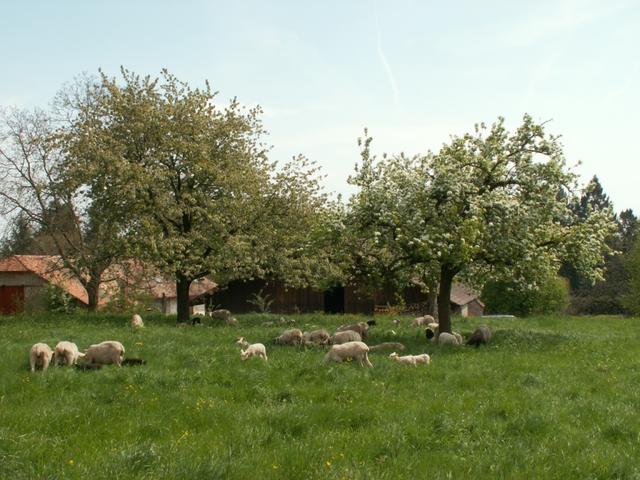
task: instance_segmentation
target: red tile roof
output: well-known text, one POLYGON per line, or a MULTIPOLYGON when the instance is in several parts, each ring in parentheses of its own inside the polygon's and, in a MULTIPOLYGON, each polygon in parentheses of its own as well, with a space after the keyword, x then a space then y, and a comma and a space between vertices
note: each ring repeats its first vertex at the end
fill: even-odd
POLYGON ((88 296, 84 287, 67 269, 63 267, 59 256, 37 255, 15 255, 0 260, 0 272, 30 272, 40 277, 44 280, 63 289, 75 298, 85 304, 88 304, 88 296))
MULTIPOLYGON (((12 272, 21 273, 30 272, 63 289, 84 304, 88 304, 88 296, 85 289, 79 280, 73 276, 69 270, 63 267, 59 256, 41 255, 16 255, 0 259, 0 272, 12 272)), ((156 299, 161 299, 164 293, 166 298, 176 298, 176 281, 162 275, 154 274, 139 262, 130 261, 123 265, 115 265, 109 268, 103 277, 110 278, 102 283, 100 304, 106 303, 118 293, 118 278, 131 287, 148 292, 156 299)), ((192 300, 217 288, 217 284, 206 277, 192 282, 189 292, 189 296, 192 300)))

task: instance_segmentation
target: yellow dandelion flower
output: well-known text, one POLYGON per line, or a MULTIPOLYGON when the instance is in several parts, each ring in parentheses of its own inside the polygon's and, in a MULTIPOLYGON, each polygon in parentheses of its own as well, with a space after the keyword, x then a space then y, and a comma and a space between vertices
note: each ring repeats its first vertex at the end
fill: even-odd
POLYGON ((75 463, 73 459, 69 459, 68 462, 69 465, 74 465, 74 463, 75 463))
POLYGON ((276 464, 272 464, 272 467, 274 470, 278 469, 278 465, 276 464))
POLYGON ((327 467, 330 467, 332 464, 333 463, 329 460, 325 460, 327 461, 325 463, 327 467))

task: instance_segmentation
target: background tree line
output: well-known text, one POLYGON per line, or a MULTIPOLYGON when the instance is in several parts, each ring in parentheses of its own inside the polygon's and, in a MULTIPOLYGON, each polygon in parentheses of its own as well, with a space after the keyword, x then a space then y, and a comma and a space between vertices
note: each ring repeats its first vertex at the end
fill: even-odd
POLYGON ((445 331, 450 329, 449 294, 454 280, 485 288, 490 309, 531 313, 541 304, 563 304, 558 273, 570 280, 573 310, 579 313, 618 313, 632 310, 630 299, 638 221, 630 210, 616 216, 596 177, 581 191, 576 174, 566 167, 560 142, 528 115, 514 132, 507 129, 502 118, 489 127, 480 123, 472 133, 453 138, 438 151, 412 157, 403 154, 378 158, 371 152, 372 140, 366 133, 361 142, 361 159, 350 181, 358 190, 346 203, 331 199, 320 187, 320 171, 302 155, 280 165, 270 159, 258 108, 246 109, 235 99, 221 107, 210 87, 193 88, 164 70, 158 78, 143 77, 122 68, 120 77, 81 78, 61 91, 48 111, 3 110, 0 126, 1 207, 9 226, 1 253, 55 253, 88 290, 91 310, 99 304, 99 285, 112 263, 131 258, 143 260, 176 280, 179 321, 188 318, 188 293, 191 282, 208 275, 221 285, 236 279, 276 277, 293 286, 325 286, 356 281, 363 288, 390 287, 398 291, 419 284, 432 298, 445 331))

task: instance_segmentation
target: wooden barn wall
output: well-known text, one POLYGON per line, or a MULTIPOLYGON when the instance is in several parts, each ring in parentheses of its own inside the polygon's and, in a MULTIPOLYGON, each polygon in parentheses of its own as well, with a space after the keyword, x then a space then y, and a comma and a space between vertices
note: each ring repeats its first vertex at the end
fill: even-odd
POLYGON ((275 313, 290 313, 324 311, 324 297, 323 292, 309 288, 286 288, 283 283, 277 281, 253 280, 244 282, 239 281, 230 283, 225 289, 214 293, 212 297, 213 305, 217 308, 224 308, 236 313, 256 312, 256 306, 249 302, 258 294, 266 296, 273 301, 270 306, 270 312, 275 313))
POLYGON ((345 300, 344 298, 344 313, 353 314, 359 314, 373 315, 374 309, 374 297, 364 295, 357 292, 354 286, 346 286, 344 289, 345 300))
POLYGON ((475 300, 472 300, 468 305, 468 316, 474 316, 472 317, 481 316, 484 314, 484 308, 480 303, 475 300))

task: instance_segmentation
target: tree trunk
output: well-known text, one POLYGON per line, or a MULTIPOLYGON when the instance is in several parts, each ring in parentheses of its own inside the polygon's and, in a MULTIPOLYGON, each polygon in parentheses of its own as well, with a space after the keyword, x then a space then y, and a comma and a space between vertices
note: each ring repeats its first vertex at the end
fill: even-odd
POLYGON ((450 299, 453 280, 457 272, 449 266, 442 266, 441 270, 438 297, 439 332, 446 332, 451 333, 451 312, 450 299))
POLYGON ((180 273, 178 273, 176 279, 177 305, 177 323, 185 323, 189 322, 190 313, 189 310, 189 288, 192 280, 180 273))
POLYGON ((437 300, 438 290, 436 286, 430 288, 428 292, 427 297, 428 308, 426 314, 433 316, 434 318, 438 318, 437 307, 437 300))
POLYGON ((85 288, 87 292, 88 298, 88 303, 87 307, 89 312, 96 312, 99 302, 99 290, 100 282, 93 279, 89 279, 91 280, 86 284, 85 288))

